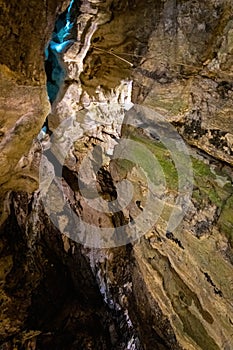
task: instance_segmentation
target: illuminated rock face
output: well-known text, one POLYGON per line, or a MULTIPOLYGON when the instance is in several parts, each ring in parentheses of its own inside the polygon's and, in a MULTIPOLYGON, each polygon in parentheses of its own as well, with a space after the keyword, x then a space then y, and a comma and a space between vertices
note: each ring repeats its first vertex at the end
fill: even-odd
MULTIPOLYGON (((1 142, 0 146, 1 158, 0 157, 1 171, 0 179, 1 189, 2 203, 7 192, 11 189, 33 191, 38 185, 38 162, 40 145, 33 142, 50 110, 46 88, 46 80, 44 72, 44 50, 52 31, 56 14, 60 11, 63 1, 46 1, 47 3, 29 0, 22 3, 15 1, 8 2, 4 0, 1 4, 1 32, 2 46, 0 56, 0 80, 1 100, 0 105, 1 127, 1 142), (33 151, 29 152, 33 143, 33 151)), ((1 203, 1 213, 3 209, 1 203)))
MULTIPOLYGON (((46 9, 36 1, 26 12, 15 5, 4 4, 6 27, 12 23, 11 30, 4 33, 9 48, 1 53, 3 135, 2 194, 10 214, 1 228, 1 249, 3 253, 0 262, 2 281, 0 291, 2 300, 0 336, 3 349, 107 349, 152 350, 156 349, 215 350, 229 350, 233 347, 232 328, 233 319, 232 298, 233 229, 232 214, 233 205, 232 170, 232 126, 231 119, 232 99, 232 1, 213 0, 206 3, 202 1, 83 1, 79 4, 77 21, 68 37, 48 37, 54 28, 56 11, 67 19, 57 23, 57 33, 62 33, 59 23, 69 26, 66 15, 72 3, 57 4, 47 3, 46 9), (77 244, 71 219, 64 208, 62 200, 54 194, 56 188, 63 189, 63 194, 75 214, 84 221, 96 227, 108 227, 110 231, 117 227, 131 224, 146 210, 147 192, 146 178, 141 169, 144 164, 155 185, 157 179, 141 151, 145 147, 154 155, 162 168, 166 182, 165 188, 157 188, 153 195, 156 202, 165 201, 164 209, 154 224, 138 242, 119 248, 95 249, 77 244), (165 148, 163 133, 167 134, 172 123, 187 143, 193 170, 192 193, 179 195, 177 171, 174 162, 174 150, 165 148), (30 194, 38 185, 38 170, 43 147, 47 166, 53 176, 57 172, 54 157, 62 174, 62 183, 55 179, 51 192, 55 199, 52 204, 50 218, 40 199, 40 192, 30 194), (127 207, 117 211, 98 211, 98 207, 89 206, 82 188, 96 189, 104 201, 125 201, 117 197, 121 183, 125 184, 123 196, 134 189, 132 199, 127 207), (65 72, 58 83, 56 72, 47 67, 48 84, 54 81, 51 112, 46 92, 43 51, 49 45, 50 52, 55 52, 65 72), (138 146, 130 151, 137 159, 139 166, 120 159, 113 159, 121 138, 135 142, 138 146), (130 125, 122 125, 133 102, 150 108, 150 114, 141 119, 139 113, 130 125), (48 134, 40 143, 35 138, 48 114, 48 128, 57 137, 60 153, 48 134), (174 230, 168 229, 167 224, 172 211, 182 212, 185 207, 182 223, 174 230), (29 29, 27 25, 19 26, 31 17, 36 18, 31 33, 33 40, 25 40, 29 29), (91 151, 88 171, 80 176, 80 167, 91 151), (67 142, 70 146, 62 170, 61 157, 67 142), (92 175, 99 166, 94 185, 92 175), (49 74, 55 74, 55 79, 50 80, 49 74), (163 116, 162 120, 156 118, 156 113, 163 116), (58 125, 66 125, 57 132, 58 125), (6 195, 12 189, 16 192, 6 195)), ((83 230, 80 224, 81 236, 90 235, 92 231, 83 230)), ((46 55, 48 65, 52 58, 46 55)))
POLYGON ((76 24, 79 13, 79 1, 71 1, 71 2, 67 9, 60 15, 56 21, 54 30, 50 41, 48 45, 45 50, 45 68, 47 79, 47 89, 50 102, 53 103, 57 95, 62 84, 63 84, 66 72, 65 72, 62 60, 62 55, 77 39, 77 26, 76 24))

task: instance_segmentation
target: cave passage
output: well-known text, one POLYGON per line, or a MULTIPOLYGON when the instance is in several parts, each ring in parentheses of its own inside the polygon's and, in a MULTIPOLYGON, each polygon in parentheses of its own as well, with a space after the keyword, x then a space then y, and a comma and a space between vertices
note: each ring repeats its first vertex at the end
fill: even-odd
POLYGON ((47 78, 47 89, 49 100, 51 104, 55 101, 61 86, 64 81, 66 73, 62 61, 62 54, 76 41, 77 35, 77 28, 76 24, 77 18, 79 14, 79 0, 71 0, 70 4, 64 12, 59 15, 55 23, 54 31, 53 31, 51 39, 47 46, 45 50, 45 70, 47 78))

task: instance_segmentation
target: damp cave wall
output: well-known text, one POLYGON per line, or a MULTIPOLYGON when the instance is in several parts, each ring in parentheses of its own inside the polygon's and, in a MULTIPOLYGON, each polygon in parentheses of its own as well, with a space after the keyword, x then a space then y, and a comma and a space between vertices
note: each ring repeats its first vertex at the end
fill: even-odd
MULTIPOLYGON (((15 1, 2 1, 0 14, 1 22, 0 30, 1 40, 0 65, 1 85, 0 111, 1 123, 1 167, 2 171, 0 176, 2 204, 8 191, 12 189, 25 189, 31 191, 38 186, 38 169, 32 169, 31 164, 33 156, 29 151, 34 145, 33 140, 39 132, 43 124, 46 117, 50 111, 50 105, 48 99, 46 85, 46 77, 44 69, 44 61, 45 57, 44 50, 50 39, 54 26, 56 16, 68 6, 68 1, 25 1, 21 2, 15 1)), ((1 213, 5 217, 3 207, 1 204, 1 213)), ((38 146, 35 146, 34 153, 38 151, 38 146)))
MULTIPOLYGON (((56 313, 57 329, 67 330, 63 323, 75 324, 70 334, 78 329, 78 339, 71 338, 75 346, 98 346, 102 349, 118 339, 116 329, 102 302, 87 260, 83 260, 76 246, 76 254, 72 255, 72 244, 65 244, 45 219, 39 218, 41 226, 38 233, 28 220, 28 216, 33 213, 31 197, 19 191, 31 192, 38 187, 37 169, 30 166, 38 163, 40 151, 32 141, 40 129, 50 109, 46 91, 44 67, 44 48, 53 30, 56 11, 60 12, 61 5, 32 3, 23 8, 17 4, 4 3, 3 36, 5 45, 2 51, 1 61, 2 107, 2 156, 1 193, 7 204, 7 211, 4 218, 10 213, 1 236, 2 261, 2 305, 4 329, 1 342, 10 349, 14 341, 19 348, 32 346, 27 337, 38 338, 37 345, 42 348, 54 343, 57 334, 47 335, 53 328, 28 314, 28 309, 33 310, 33 316, 40 308, 40 300, 47 300, 51 288, 50 300, 59 300, 50 311, 56 313), (89 299, 97 300, 101 308, 94 312, 90 303, 84 311, 80 305, 80 300, 75 301, 64 285, 59 296, 48 280, 58 281, 76 291, 82 289, 83 278, 90 282, 88 288, 94 290, 89 299), (86 315, 89 311, 93 316, 92 323, 102 314, 106 322, 100 328, 105 339, 99 340, 98 336, 87 336, 85 329, 89 327, 86 315), (74 261, 77 257, 85 275, 75 275, 74 261), (43 333, 40 338, 28 325, 27 320, 43 333), (70 306, 60 314, 57 309, 62 302, 70 306), (36 268, 30 256, 32 252, 39 262, 36 268), (35 42, 26 38, 28 29, 35 42), (78 320, 84 318, 80 332, 78 320), (13 189, 18 193, 5 196, 13 189), (48 230, 43 227, 43 219, 48 226, 48 230), (58 246, 54 255, 50 249, 58 246), (79 304, 74 312, 73 302, 79 304), (19 41, 23 50, 19 55, 19 41), (64 253, 64 246, 68 247, 68 254, 64 253), (112 332, 105 331, 111 325, 112 332), (37 232, 37 237, 29 236, 37 232), (58 243, 54 244, 54 235, 58 243), (63 270, 59 276, 57 270, 63 270), (24 273, 31 268, 31 273, 24 273), (77 283, 76 290, 72 283, 77 283), (13 29, 6 30, 8 25, 13 29), (31 249, 34 243, 36 250, 31 249)), ((167 116, 168 120, 174 123, 189 143, 210 155, 212 161, 231 175, 231 124, 232 64, 231 39, 232 33, 231 2, 213 1, 206 4, 199 1, 158 1, 155 8, 153 1, 113 2, 107 9, 113 12, 106 24, 102 25, 93 38, 107 50, 112 49, 112 41, 118 50, 132 55, 134 44, 139 49, 133 61, 137 68, 134 72, 134 102, 142 102, 167 116), (128 29, 131 25, 134 31, 128 35, 128 29), (140 55, 144 55, 145 61, 140 63, 140 55), (119 24, 127 22, 127 27, 119 24), (145 31, 148 37, 143 39, 145 31)), ((168 320, 168 315, 185 348, 231 349, 232 340, 230 330, 232 322, 230 300, 232 261, 231 245, 225 235, 224 224, 230 238, 232 237, 231 204, 231 194, 227 189, 220 193, 224 198, 218 208, 210 200, 208 191, 215 179, 203 164, 198 162, 199 181, 195 194, 197 206, 186 220, 185 229, 179 236, 184 251, 173 241, 157 226, 158 232, 133 248, 132 252, 118 251, 117 268, 108 263, 109 276, 123 285, 133 279, 133 302, 129 307, 131 316, 139 332, 141 340, 146 349, 165 348, 181 348, 168 320), (205 230, 205 222, 209 225, 211 231, 205 230), (217 214, 210 218, 213 208, 217 214), (153 326, 152 336, 147 336, 153 326), (216 223, 222 211, 221 221, 216 223)), ((129 73, 129 68, 110 55, 96 53, 90 49, 81 79, 86 91, 91 93, 99 82, 107 88, 111 88, 129 73)), ((70 346, 64 335, 64 348, 70 346)), ((118 287, 113 287, 116 298, 119 292, 118 287)), ((204 160, 208 165, 208 156, 204 160)))

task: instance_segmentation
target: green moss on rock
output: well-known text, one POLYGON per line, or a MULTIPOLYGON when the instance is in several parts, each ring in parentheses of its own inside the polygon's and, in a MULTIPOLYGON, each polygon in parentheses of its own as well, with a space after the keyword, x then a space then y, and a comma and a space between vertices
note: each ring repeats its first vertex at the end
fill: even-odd
POLYGON ((221 232, 225 234, 229 240, 232 246, 233 246, 233 196, 231 196, 226 202, 226 204, 224 205, 219 218, 218 223, 219 227, 221 232))

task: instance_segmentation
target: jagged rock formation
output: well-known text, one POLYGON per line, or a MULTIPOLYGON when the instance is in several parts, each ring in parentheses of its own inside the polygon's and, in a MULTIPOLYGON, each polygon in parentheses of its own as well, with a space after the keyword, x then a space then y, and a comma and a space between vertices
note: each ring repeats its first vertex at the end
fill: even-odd
POLYGON ((147 52, 134 78, 140 82, 136 99, 144 100, 145 104, 154 108, 159 111, 170 121, 174 121, 185 139, 190 143, 219 159, 232 164, 232 126, 231 115, 232 103, 231 99, 232 89, 232 24, 231 20, 232 6, 231 1, 211 1, 207 5, 198 1, 192 2, 176 3, 172 1, 166 3, 163 10, 157 27, 151 34, 147 52))
MULTIPOLYGON (((46 88, 46 78, 44 72, 44 49, 53 28, 56 14, 62 9, 62 4, 66 1, 48 1, 44 3, 36 1, 26 1, 22 3, 15 1, 8 2, 4 0, 1 4, 1 30, 2 46, 0 56, 1 112, 1 174, 0 179, 2 203, 7 192, 11 189, 32 191, 38 187, 38 168, 36 165, 39 146, 35 144, 32 152, 28 153, 32 146, 33 140, 38 133, 50 109, 46 88)), ((1 213, 3 208, 1 203, 1 213)))
POLYGON ((34 139, 49 112, 43 65, 43 51, 53 29, 56 14, 66 10, 68 3, 30 3, 30 10, 36 13, 32 40, 28 42, 29 18, 20 7, 4 3, 4 37, 9 45, 1 52, 2 144, 3 154, 2 161, 1 195, 6 204, 1 231, 1 321, 0 325, 1 349, 142 349, 229 350, 233 347, 232 328, 233 321, 232 294, 233 231, 232 212, 232 141, 233 135, 231 122, 232 94, 232 1, 211 0, 207 3, 199 1, 111 1, 85 0, 80 3, 77 21, 77 41, 59 56, 65 69, 66 74, 48 117, 48 126, 53 136, 48 135, 40 142, 34 139), (143 229, 152 218, 152 223, 143 236, 136 229, 135 237, 131 228, 141 214, 143 229), (172 124, 186 141, 190 156, 182 163, 179 153, 183 146, 172 124), (147 205, 149 190, 153 191, 151 199, 162 210, 159 214, 147 205), (128 237, 141 238, 123 247, 112 248, 126 241, 128 237), (96 230, 107 228, 107 236, 96 237, 96 230), (120 155, 128 153, 138 164, 122 159, 120 155), (154 155, 160 165, 151 166, 149 154, 154 155), (120 149, 121 138, 127 142, 127 153, 120 149), (171 222, 172 212, 177 220, 182 217, 180 224, 171 222), (131 100, 145 107, 136 106, 127 113, 132 104, 131 100), (187 164, 192 164, 193 173, 186 173, 187 164), (41 171, 40 182, 37 174, 39 166, 41 171), (117 236, 116 232, 123 234, 122 240, 117 236), (179 182, 185 181, 182 191, 179 182), (41 187, 31 195, 39 183, 41 187), (177 168, 177 158, 181 165, 177 168), (100 202, 94 201, 98 195, 100 202))

